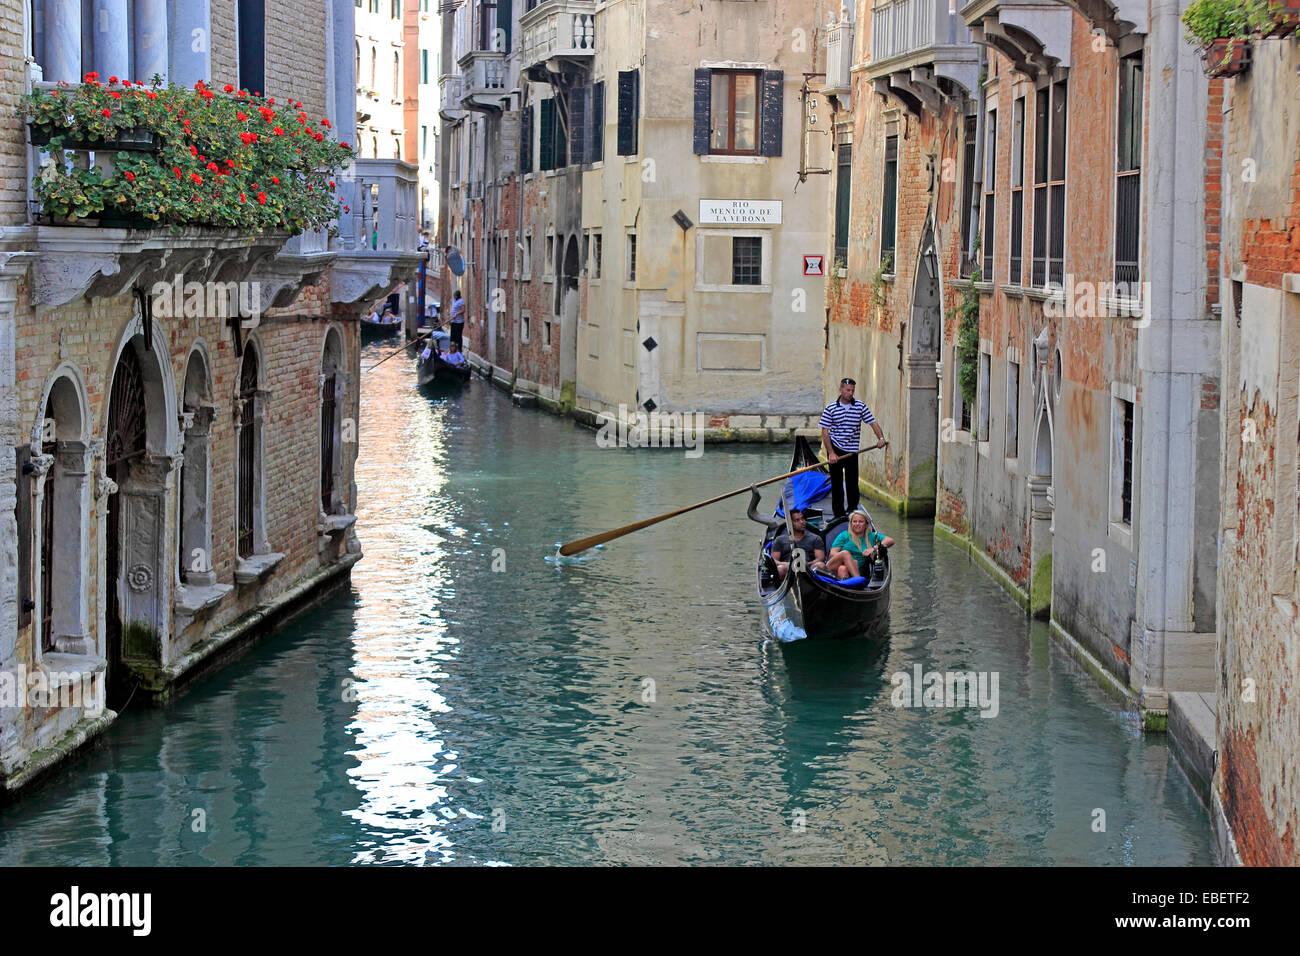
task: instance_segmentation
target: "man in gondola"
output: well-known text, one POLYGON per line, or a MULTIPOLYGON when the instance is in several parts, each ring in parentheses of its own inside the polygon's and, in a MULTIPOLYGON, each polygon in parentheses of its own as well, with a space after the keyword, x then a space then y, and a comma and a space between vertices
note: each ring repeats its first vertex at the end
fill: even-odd
POLYGON ((793 508, 790 512, 790 522, 793 535, 783 532, 774 539, 771 549, 771 554, 776 566, 779 580, 784 580, 788 572, 794 549, 804 552, 805 566, 810 569, 821 569, 825 567, 825 545, 823 539, 816 533, 808 530, 804 514, 801 509, 793 508))
POLYGON ((834 517, 841 517, 857 508, 859 500, 858 473, 858 455, 862 422, 871 425, 879 441, 871 448, 888 446, 882 430, 866 404, 854 397, 856 382, 847 376, 841 380, 837 400, 826 406, 819 421, 823 444, 830 464, 831 494, 834 517))
POLYGON ((463 346, 463 333, 465 318, 465 303, 458 288, 454 293, 450 316, 451 334, 451 340, 459 346, 463 346))

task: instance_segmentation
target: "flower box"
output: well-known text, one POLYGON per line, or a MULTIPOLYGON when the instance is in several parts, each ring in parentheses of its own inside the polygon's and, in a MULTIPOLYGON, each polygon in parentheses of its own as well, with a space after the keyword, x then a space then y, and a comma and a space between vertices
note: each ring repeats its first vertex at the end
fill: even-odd
MULTIPOLYGON (((157 152, 162 144, 158 134, 142 127, 120 130, 117 135, 104 139, 94 139, 76 140, 65 142, 62 148, 69 150, 117 151, 132 151, 157 152)), ((31 145, 44 148, 50 144, 51 139, 63 132, 46 125, 31 125, 29 128, 31 145)))
POLYGON ((1217 38, 1203 49, 1206 75, 1212 78, 1223 78, 1236 76, 1248 71, 1252 63, 1253 49, 1251 41, 1245 37, 1217 38))

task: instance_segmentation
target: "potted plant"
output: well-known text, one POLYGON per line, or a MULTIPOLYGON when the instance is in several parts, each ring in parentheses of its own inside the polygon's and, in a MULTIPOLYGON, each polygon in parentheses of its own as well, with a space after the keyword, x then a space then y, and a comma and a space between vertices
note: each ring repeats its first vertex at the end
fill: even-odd
POLYGON ((1238 75, 1249 69, 1253 48, 1251 43, 1252 19, 1259 15, 1254 8, 1258 0, 1195 0, 1184 11, 1182 21, 1188 32, 1187 39, 1201 48, 1207 74, 1212 77, 1226 77, 1238 75))
POLYGON ((1300 23, 1300 0, 1247 0, 1251 8, 1252 25, 1259 35, 1265 37, 1285 37, 1296 31, 1300 23))

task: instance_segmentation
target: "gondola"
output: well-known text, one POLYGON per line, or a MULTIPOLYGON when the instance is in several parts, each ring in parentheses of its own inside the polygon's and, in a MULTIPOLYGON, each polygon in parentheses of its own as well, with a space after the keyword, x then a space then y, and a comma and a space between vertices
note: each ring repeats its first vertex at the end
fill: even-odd
POLYGON ((452 365, 439 358, 439 352, 445 348, 450 338, 449 334, 439 329, 431 334, 427 359, 422 349, 421 357, 417 359, 417 385, 421 387, 429 385, 449 385, 462 386, 470 380, 471 370, 468 362, 461 365, 452 365))
POLYGON ((378 315, 373 321, 368 314, 362 316, 360 320, 363 340, 369 341, 377 338, 390 336, 398 332, 402 327, 401 317, 393 316, 391 322, 383 322, 378 315))
MULTIPOLYGON (((888 550, 881 547, 881 562, 867 570, 870 576, 840 581, 816 571, 790 569, 784 581, 780 581, 769 551, 773 539, 785 530, 785 507, 802 507, 809 527, 825 540, 827 556, 834 538, 849 526, 847 517, 835 518, 832 513, 829 476, 824 469, 813 469, 786 481, 777 518, 757 514, 757 495, 751 503, 748 517, 767 526, 760 544, 756 574, 764 632, 781 642, 863 636, 880 638, 888 612, 891 574, 888 550)), ((818 462, 806 439, 798 436, 790 471, 818 462)), ((876 529, 868 514, 869 529, 876 529)))

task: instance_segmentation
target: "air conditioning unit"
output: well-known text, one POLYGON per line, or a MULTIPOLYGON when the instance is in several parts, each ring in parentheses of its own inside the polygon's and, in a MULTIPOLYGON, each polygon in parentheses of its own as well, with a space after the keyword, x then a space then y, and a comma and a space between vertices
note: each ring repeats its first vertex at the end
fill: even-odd
POLYGON ((853 22, 846 16, 829 26, 827 33, 826 80, 823 92, 827 94, 848 94, 851 90, 851 71, 853 56, 853 22))

